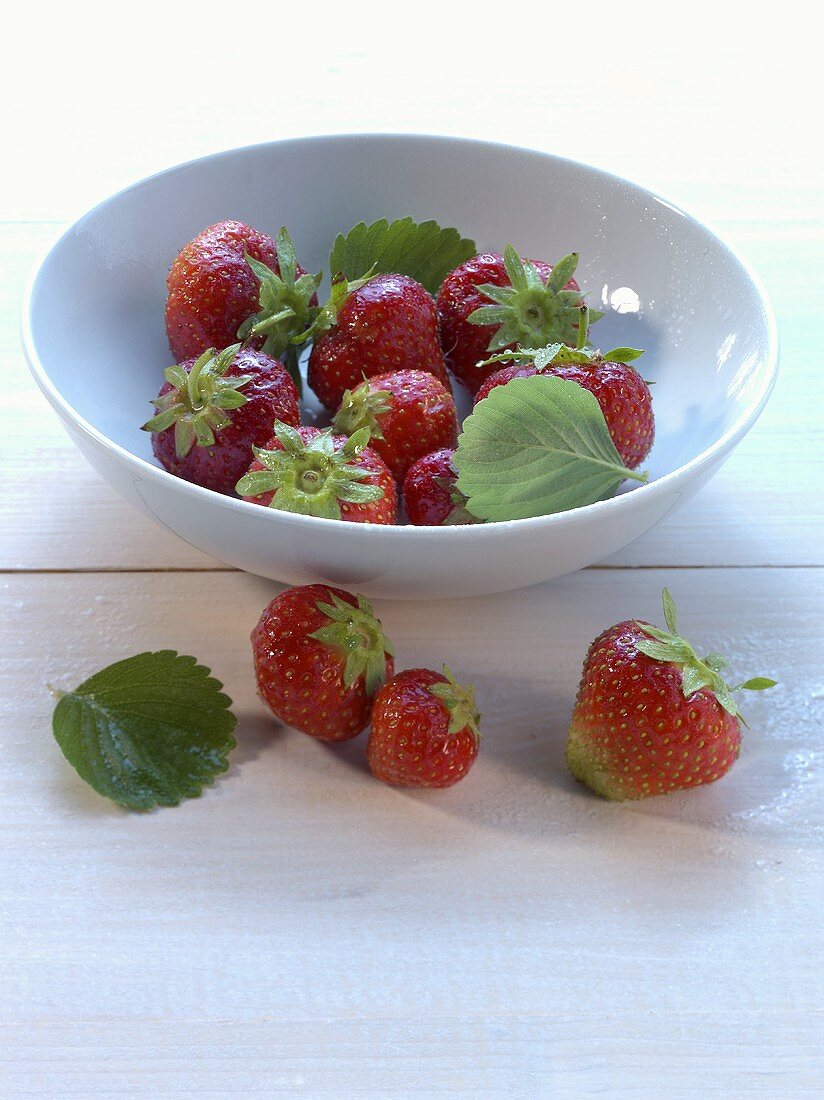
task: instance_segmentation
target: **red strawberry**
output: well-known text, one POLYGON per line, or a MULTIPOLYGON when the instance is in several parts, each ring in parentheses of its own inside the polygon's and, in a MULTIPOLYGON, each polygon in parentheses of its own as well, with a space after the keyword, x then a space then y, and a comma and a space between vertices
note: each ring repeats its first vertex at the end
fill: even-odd
POLYGON ((773 686, 774 681, 758 677, 730 689, 719 673, 727 662, 713 653, 700 660, 687 641, 676 634, 675 608, 668 591, 664 589, 664 610, 669 633, 638 621, 623 621, 600 635, 588 651, 568 736, 566 758, 573 775, 603 797, 613 800, 637 799, 706 784, 721 778, 738 758, 741 742, 740 714, 731 692, 742 689, 761 690, 773 686))
POLYGON ((259 695, 282 722, 324 741, 342 741, 357 735, 368 723, 374 694, 394 672, 393 649, 365 598, 322 584, 288 588, 267 605, 250 636, 259 695))
POLYGON ((276 420, 295 426, 299 423, 298 394, 293 381, 281 363, 267 355, 236 344, 218 353, 210 348, 200 356, 165 370, 166 380, 154 402, 158 413, 142 427, 151 433, 154 454, 168 471, 186 480, 227 495, 234 495, 236 484, 253 459, 253 446, 264 444, 270 437, 276 420))
POLYGON ((493 389, 519 377, 529 377, 544 373, 575 382, 594 395, 602 411, 610 434, 623 463, 628 469, 634 469, 648 456, 654 441, 655 428, 651 394, 648 384, 630 364, 643 353, 637 349, 617 348, 603 354, 594 349, 583 346, 587 327, 586 310, 583 309, 578 347, 574 349, 558 343, 539 349, 522 348, 491 357, 485 363, 491 365, 506 360, 512 361, 486 378, 476 394, 475 404, 486 398, 493 389))
POLYGON ((310 427, 295 428, 277 422, 274 435, 263 448, 254 448, 255 459, 236 487, 238 494, 255 503, 278 509, 325 518, 340 519, 363 523, 394 524, 397 519, 397 493, 395 483, 383 460, 367 446, 369 439, 368 429, 363 429, 349 438, 310 427))
POLYGON ((370 431, 370 447, 382 457, 398 482, 402 481, 410 465, 419 457, 443 446, 454 447, 457 440, 458 422, 452 395, 436 377, 424 371, 405 370, 373 377, 365 381, 355 389, 346 391, 333 422, 333 429, 348 436, 366 426, 370 431))
MULTIPOLYGON (((450 273, 442 284, 437 299, 442 341, 448 366, 472 394, 495 368, 477 366, 490 352, 517 345, 538 347, 557 341, 575 343, 580 308, 583 302, 579 286, 572 277, 578 261, 577 253, 570 254, 553 266, 541 261, 523 261, 511 245, 507 245, 504 254, 485 253, 468 260, 450 273)), ((592 322, 601 315, 592 313, 592 322)))
POLYGON ((473 687, 459 685, 445 665, 443 675, 429 669, 414 669, 403 671, 381 688, 374 701, 367 751, 369 767, 378 779, 395 786, 443 788, 453 785, 467 774, 478 753, 480 716, 477 710, 473 687))
POLYGON ((413 525, 437 526, 479 522, 466 510, 465 500, 455 484, 457 476, 452 460, 454 449, 445 448, 419 458, 410 468, 403 483, 403 495, 407 517, 413 525))
POLYGON ((385 274, 350 284, 339 282, 333 287, 332 298, 315 325, 315 338, 308 366, 308 381, 320 401, 331 411, 338 407, 346 390, 354 389, 363 379, 401 370, 427 371, 449 386, 439 338, 438 321, 434 300, 422 285, 406 275, 385 274))
POLYGON ((183 248, 172 264, 167 280, 166 327, 172 353, 178 362, 200 354, 210 347, 222 348, 251 333, 264 339, 264 351, 278 357, 288 350, 292 336, 302 332, 313 315, 319 276, 306 275, 297 263, 291 240, 285 229, 280 230, 277 241, 239 221, 224 221, 205 229, 183 248), (238 332, 248 319, 247 331, 238 332))

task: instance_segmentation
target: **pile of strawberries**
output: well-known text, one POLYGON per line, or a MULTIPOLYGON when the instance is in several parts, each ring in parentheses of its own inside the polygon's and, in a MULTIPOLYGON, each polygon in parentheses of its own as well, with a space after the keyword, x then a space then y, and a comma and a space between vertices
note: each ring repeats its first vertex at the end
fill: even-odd
MULTIPOLYGON (((149 423, 155 455, 168 471, 191 482, 265 506, 319 517, 378 524, 398 523, 399 504, 412 524, 435 526, 478 521, 458 487, 455 457, 459 429, 451 381, 468 389, 476 405, 513 381, 547 375, 577 384, 594 397, 627 477, 653 447, 654 421, 649 386, 630 364, 641 352, 622 347, 604 356, 589 344, 590 311, 574 278, 578 257, 573 252, 555 264, 525 260, 513 249, 472 256, 444 275, 456 255, 438 272, 436 297, 411 275, 390 270, 334 273, 329 301, 318 303, 319 276, 304 272, 285 228, 275 239, 237 221, 210 226, 182 249, 169 270, 165 322, 176 365, 168 368, 149 423), (307 382, 330 416, 328 428, 303 423, 301 357, 308 352, 307 382)), ((346 741, 370 727, 366 756, 372 773, 391 785, 447 788, 465 776, 478 755, 480 720, 472 688, 460 685, 450 671, 415 668, 394 674, 394 649, 364 597, 320 584, 287 589, 265 608, 251 637, 259 694, 280 721, 326 742, 346 741)), ((631 619, 604 632, 589 649, 568 735, 566 760, 574 776, 608 799, 638 798, 713 782, 732 766, 741 744, 740 716, 717 654, 701 658, 676 629, 674 604, 664 590, 665 630, 631 619)), ((757 677, 737 687, 760 691, 773 682, 757 677)), ((373 242, 378 223, 351 231, 373 242)))
POLYGON ((453 457, 460 429, 451 387, 454 379, 479 402, 513 379, 549 374, 574 381, 595 395, 623 464, 634 470, 648 454, 655 434, 649 386, 628 362, 608 361, 587 346, 591 317, 574 276, 578 255, 569 254, 556 264, 524 260, 512 249, 478 255, 457 266, 442 282, 436 298, 410 275, 383 272, 350 281, 336 276, 328 303, 318 305, 320 277, 304 272, 285 228, 275 239, 238 221, 225 221, 203 230, 175 258, 167 279, 166 328, 176 365, 168 368, 148 424, 156 457, 173 474, 217 492, 242 497, 257 504, 319 517, 380 524, 398 523, 400 505, 411 524, 434 525, 475 522, 457 488, 453 457), (297 359, 309 346, 307 382, 332 418, 328 427, 301 424, 302 381, 297 359), (572 358, 562 351, 536 356, 536 349, 578 349, 572 358))

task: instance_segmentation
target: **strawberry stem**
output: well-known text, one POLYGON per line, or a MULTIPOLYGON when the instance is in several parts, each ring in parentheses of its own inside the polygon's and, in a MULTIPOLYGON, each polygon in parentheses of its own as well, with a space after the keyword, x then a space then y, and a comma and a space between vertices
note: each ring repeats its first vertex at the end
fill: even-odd
POLYGON ((709 690, 723 709, 746 725, 733 697, 733 692, 741 690, 764 690, 775 685, 776 681, 763 677, 754 678, 731 688, 722 677, 719 671, 727 662, 717 654, 710 654, 702 660, 688 641, 676 632, 676 606, 666 587, 662 595, 665 619, 669 632, 642 622, 637 622, 637 626, 649 637, 636 643, 638 651, 654 660, 675 664, 681 669, 683 695, 688 698, 697 691, 705 689, 709 690))
POLYGON ((581 306, 580 315, 576 345, 576 349, 580 351, 584 349, 587 343, 589 324, 589 307, 585 304, 581 306))
POLYGON ((209 349, 196 360, 188 374, 187 381, 187 387, 190 405, 193 411, 199 411, 203 405, 203 396, 200 391, 199 382, 201 374, 206 366, 214 357, 215 353, 214 349, 209 349))

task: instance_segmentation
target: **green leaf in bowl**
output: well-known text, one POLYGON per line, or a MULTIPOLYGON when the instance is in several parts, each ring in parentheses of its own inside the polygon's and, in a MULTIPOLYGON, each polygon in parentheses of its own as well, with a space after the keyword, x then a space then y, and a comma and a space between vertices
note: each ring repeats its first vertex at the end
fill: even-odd
POLYGON ((626 477, 645 482, 648 476, 625 468, 610 436, 601 408, 593 395, 574 381, 540 375, 515 379, 492 390, 465 421, 453 462, 458 471, 457 488, 467 499, 469 513, 484 521, 501 521, 542 516, 581 507, 611 496, 626 477))
POLYGON ((433 220, 417 224, 410 216, 390 222, 383 218, 367 226, 363 221, 356 225, 345 235, 340 233, 335 240, 330 256, 329 269, 332 276, 343 275, 350 282, 371 274, 403 274, 414 278, 435 296, 447 273, 477 253, 475 242, 462 238, 457 229, 441 227, 433 220))

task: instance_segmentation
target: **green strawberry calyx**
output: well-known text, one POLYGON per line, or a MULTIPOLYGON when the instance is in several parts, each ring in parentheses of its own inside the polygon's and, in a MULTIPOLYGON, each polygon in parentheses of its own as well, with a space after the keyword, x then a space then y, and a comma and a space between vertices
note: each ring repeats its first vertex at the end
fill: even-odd
POLYGON ((330 621, 328 625, 321 627, 309 636, 337 652, 345 658, 343 678, 345 687, 351 687, 362 675, 365 681, 367 695, 373 695, 386 680, 386 656, 395 656, 392 644, 383 632, 381 622, 375 617, 372 607, 363 596, 357 594, 357 608, 330 592, 330 602, 318 601, 316 606, 330 621))
POLYGON ((252 380, 252 375, 225 377, 226 372, 233 362, 241 345, 235 344, 219 352, 212 348, 203 351, 188 372, 180 364, 167 368, 163 376, 173 388, 151 402, 158 412, 142 426, 142 430, 158 434, 174 426, 176 455, 179 459, 185 457, 194 445, 208 447, 216 444, 215 434, 231 423, 230 411, 245 405, 247 398, 239 391, 252 380))
POLYGON ((677 633, 676 606, 668 590, 664 587, 663 594, 664 616, 668 632, 643 622, 636 621, 636 625, 648 636, 637 643, 637 650, 654 660, 675 664, 681 668, 683 694, 687 699, 699 690, 708 689, 725 711, 744 722, 733 693, 743 690, 761 691, 776 685, 776 681, 765 677, 755 677, 733 687, 729 686, 720 673, 729 664, 722 656, 712 653, 700 659, 688 641, 677 633))
POLYGON ((437 682, 428 687, 428 691, 442 702, 448 711, 449 717, 448 734, 456 734, 467 728, 471 730, 476 740, 480 737, 480 715, 476 703, 473 685, 460 685, 449 668, 444 664, 443 669, 444 681, 437 682))
POLYGON ((475 365, 480 368, 499 363, 512 363, 522 365, 534 365, 538 371, 547 370, 551 365, 566 364, 580 364, 594 368, 606 362, 630 364, 645 354, 642 350, 628 347, 616 347, 604 353, 588 344, 588 331, 592 313, 586 305, 579 307, 578 337, 574 348, 556 341, 539 348, 521 346, 495 354, 475 365))
POLYGON ((384 439, 379 417, 392 410, 392 395, 389 391, 371 388, 367 379, 353 390, 345 391, 339 408, 332 422, 333 431, 349 436, 363 428, 368 428, 372 439, 384 439))
POLYGON ((353 293, 368 283, 376 275, 376 264, 363 277, 350 281, 341 273, 337 273, 333 278, 329 297, 326 303, 316 310, 308 327, 293 338, 293 343, 304 343, 335 327, 338 321, 338 314, 353 293))
MULTIPOLYGON (((511 285, 503 286, 482 283, 476 288, 493 303, 479 307, 467 319, 472 325, 497 326, 488 344, 488 351, 493 352, 513 344, 528 348, 539 348, 555 343, 570 343, 575 341, 583 298, 580 291, 564 288, 575 272, 579 258, 577 253, 570 253, 554 265, 545 283, 533 263, 522 260, 512 245, 507 244, 502 258, 511 285)), ((596 321, 603 314, 591 310, 588 322, 596 321)))
POLYGON ((346 440, 342 448, 337 450, 331 427, 305 442, 293 427, 277 421, 273 431, 283 450, 269 450, 253 447, 253 453, 265 469, 247 473, 237 484, 236 491, 242 497, 256 497, 269 492, 274 493, 268 507, 322 518, 341 519, 341 502, 364 504, 382 499, 385 491, 379 485, 362 483, 374 473, 355 464, 369 441, 369 429, 361 429, 346 440))
POLYGON ((298 349, 302 340, 295 340, 313 321, 319 309, 310 303, 322 279, 321 273, 297 275, 297 259, 294 245, 286 228, 282 226, 276 238, 279 274, 247 253, 244 258, 259 281, 259 311, 246 319, 238 330, 238 338, 244 341, 260 336, 264 336, 263 351, 275 358, 286 356, 286 366, 301 391, 301 383, 298 368, 298 349))

